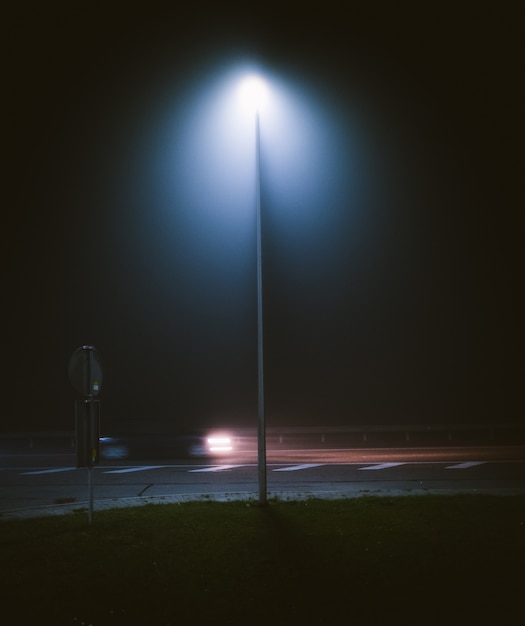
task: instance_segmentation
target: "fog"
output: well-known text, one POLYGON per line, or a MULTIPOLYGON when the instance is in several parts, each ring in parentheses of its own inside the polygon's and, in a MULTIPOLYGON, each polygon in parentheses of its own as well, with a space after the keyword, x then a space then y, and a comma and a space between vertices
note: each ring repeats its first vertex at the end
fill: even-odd
POLYGON ((255 114, 239 91, 244 77, 257 73, 265 82, 267 94, 259 106, 266 404, 268 426, 490 422, 523 419, 519 364, 521 323, 517 299, 522 253, 516 225, 512 144, 518 112, 512 38, 499 32, 499 46, 490 46, 483 29, 471 28, 471 15, 432 15, 413 30, 398 12, 348 21, 329 13, 262 12, 257 18, 219 8, 205 22, 176 13, 143 15, 107 11, 103 20, 84 11, 80 20, 53 12, 19 17, 10 35, 17 56, 8 76, 9 162, 4 294, 6 321, 5 423, 10 428, 72 428, 74 395, 66 375, 68 358, 80 344, 94 344, 103 359, 102 419, 105 426, 157 430, 186 426, 256 425, 257 373, 255 190, 255 114))
MULTIPOLYGON (((127 142, 127 167, 121 167, 118 183, 113 183, 113 200, 99 227, 104 247, 82 251, 104 266, 102 280, 111 296, 103 296, 88 304, 93 313, 119 329, 107 346, 109 378, 118 381, 121 411, 153 415, 158 419, 212 419, 247 420, 254 414, 256 352, 255 199, 255 114, 240 95, 242 80, 255 71, 266 80, 267 96, 259 108, 261 135, 261 187, 263 226, 263 259, 264 321, 270 369, 289 358, 280 340, 306 321, 308 334, 317 333, 327 314, 333 319, 339 297, 328 288, 342 261, 359 239, 337 231, 351 224, 358 231, 362 209, 357 202, 363 187, 358 175, 359 135, 333 102, 323 96, 320 86, 292 76, 282 77, 252 63, 228 60, 200 69, 200 73, 177 82, 177 88, 150 93, 150 106, 157 112, 146 121, 139 116, 127 142), (290 321, 280 319, 284 310, 290 321)), ((101 323, 95 332, 105 333, 101 323)), ((267 396, 271 407, 271 385, 267 396)))

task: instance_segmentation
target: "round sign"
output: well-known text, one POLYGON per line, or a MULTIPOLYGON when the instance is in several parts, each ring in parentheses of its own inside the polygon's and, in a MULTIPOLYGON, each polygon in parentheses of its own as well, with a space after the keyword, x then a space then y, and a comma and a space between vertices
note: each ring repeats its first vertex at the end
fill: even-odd
POLYGON ((102 370, 98 353, 94 346, 90 345, 83 345, 76 349, 70 358, 68 369, 68 373, 70 381, 77 392, 86 397, 96 396, 100 393, 102 378, 102 370))

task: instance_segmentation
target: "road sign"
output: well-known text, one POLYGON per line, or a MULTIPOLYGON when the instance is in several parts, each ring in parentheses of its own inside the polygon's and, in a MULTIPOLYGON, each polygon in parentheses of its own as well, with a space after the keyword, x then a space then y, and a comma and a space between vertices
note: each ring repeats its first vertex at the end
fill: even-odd
POLYGON ((68 366, 69 379, 76 391, 83 396, 83 400, 76 400, 75 408, 76 432, 77 468, 88 468, 88 481, 89 501, 88 518, 91 525, 93 517, 93 493, 94 489, 93 472, 93 466, 99 463, 100 419, 100 401, 94 398, 101 392, 102 370, 98 354, 93 345, 83 345, 76 349, 70 358, 68 366))
POLYGON ((76 349, 73 353, 70 359, 68 369, 69 379, 76 391, 85 397, 91 397, 96 396, 100 393, 102 380, 102 370, 99 355, 94 346, 90 345, 83 345, 76 349))

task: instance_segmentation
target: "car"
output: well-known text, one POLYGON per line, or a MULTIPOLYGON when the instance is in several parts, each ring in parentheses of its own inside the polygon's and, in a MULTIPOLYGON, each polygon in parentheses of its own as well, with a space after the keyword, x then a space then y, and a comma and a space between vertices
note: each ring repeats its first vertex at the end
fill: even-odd
POLYGON ((113 435, 100 437, 100 459, 105 460, 152 459, 210 458, 227 456, 234 451, 233 437, 225 432, 190 432, 192 433, 173 434, 113 435))

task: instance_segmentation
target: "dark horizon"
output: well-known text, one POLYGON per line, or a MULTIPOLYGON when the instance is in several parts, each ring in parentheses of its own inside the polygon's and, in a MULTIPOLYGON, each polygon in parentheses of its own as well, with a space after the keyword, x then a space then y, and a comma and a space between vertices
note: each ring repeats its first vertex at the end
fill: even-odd
POLYGON ((485 14, 468 9, 351 11, 350 16, 297 10, 292 4, 258 14, 216 8, 208 19, 165 11, 67 9, 29 4, 9 14, 11 55, 7 73, 8 171, 3 254, 6 351, 0 430, 73 428, 75 395, 67 378, 68 357, 81 344, 94 344, 103 358, 102 416, 105 424, 148 422, 183 426, 256 425, 256 347, 255 221, 250 208, 250 137, 237 138, 222 122, 222 77, 242 63, 257 65, 273 79, 281 107, 280 118, 261 120, 261 171, 266 405, 268 426, 524 423, 521 275, 524 264, 519 217, 517 150, 521 127, 518 17, 498 7, 485 14))

